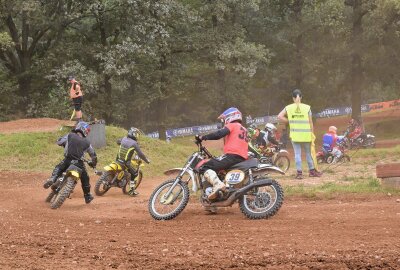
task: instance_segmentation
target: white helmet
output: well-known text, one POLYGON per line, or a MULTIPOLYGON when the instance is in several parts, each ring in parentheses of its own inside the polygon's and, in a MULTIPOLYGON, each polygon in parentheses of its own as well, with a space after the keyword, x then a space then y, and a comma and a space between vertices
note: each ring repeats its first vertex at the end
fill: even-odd
POLYGON ((275 125, 271 123, 267 123, 265 126, 265 130, 272 131, 278 130, 277 129, 275 125))

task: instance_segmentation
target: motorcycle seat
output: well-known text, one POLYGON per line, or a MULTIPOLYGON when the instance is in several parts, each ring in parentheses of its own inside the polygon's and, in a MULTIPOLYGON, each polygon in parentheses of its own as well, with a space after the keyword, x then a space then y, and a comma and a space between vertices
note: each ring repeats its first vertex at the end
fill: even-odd
POLYGON ((245 171, 252 168, 257 168, 259 163, 258 159, 254 158, 251 158, 236 164, 230 167, 229 170, 237 169, 240 170, 245 171))

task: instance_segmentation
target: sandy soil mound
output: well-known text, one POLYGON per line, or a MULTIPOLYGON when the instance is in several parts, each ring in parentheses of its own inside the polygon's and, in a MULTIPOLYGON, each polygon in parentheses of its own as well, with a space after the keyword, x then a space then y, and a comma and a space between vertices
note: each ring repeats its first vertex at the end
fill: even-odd
POLYGON ((74 123, 66 120, 61 120, 49 118, 35 118, 33 119, 22 119, 13 121, 5 122, 0 122, 0 133, 7 134, 13 133, 32 132, 46 132, 55 131, 59 129, 63 125, 70 125, 74 123))

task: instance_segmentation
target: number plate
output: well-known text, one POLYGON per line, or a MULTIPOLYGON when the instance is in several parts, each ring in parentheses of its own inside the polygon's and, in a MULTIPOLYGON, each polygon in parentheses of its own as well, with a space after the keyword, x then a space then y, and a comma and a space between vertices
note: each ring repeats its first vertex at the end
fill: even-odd
POLYGON ((229 185, 234 185, 239 183, 243 181, 245 177, 245 173, 243 171, 239 170, 234 170, 230 171, 226 174, 225 179, 226 183, 231 184, 229 185))

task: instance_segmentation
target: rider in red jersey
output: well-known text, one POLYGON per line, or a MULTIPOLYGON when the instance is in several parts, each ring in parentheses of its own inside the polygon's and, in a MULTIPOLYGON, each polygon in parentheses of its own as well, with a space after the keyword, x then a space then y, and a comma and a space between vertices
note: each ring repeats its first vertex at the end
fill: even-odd
POLYGON ((217 173, 218 171, 229 168, 234 165, 247 159, 248 157, 248 153, 247 130, 242 125, 242 114, 237 108, 231 107, 222 113, 218 118, 223 120, 224 123, 224 127, 213 133, 203 136, 197 135, 196 138, 198 141, 207 140, 216 140, 224 138, 224 155, 211 159, 200 167, 200 173, 204 175, 204 179, 213 185, 213 189, 208 198, 213 199, 217 198, 218 191, 226 189, 226 187, 222 181, 218 178, 217 173))

